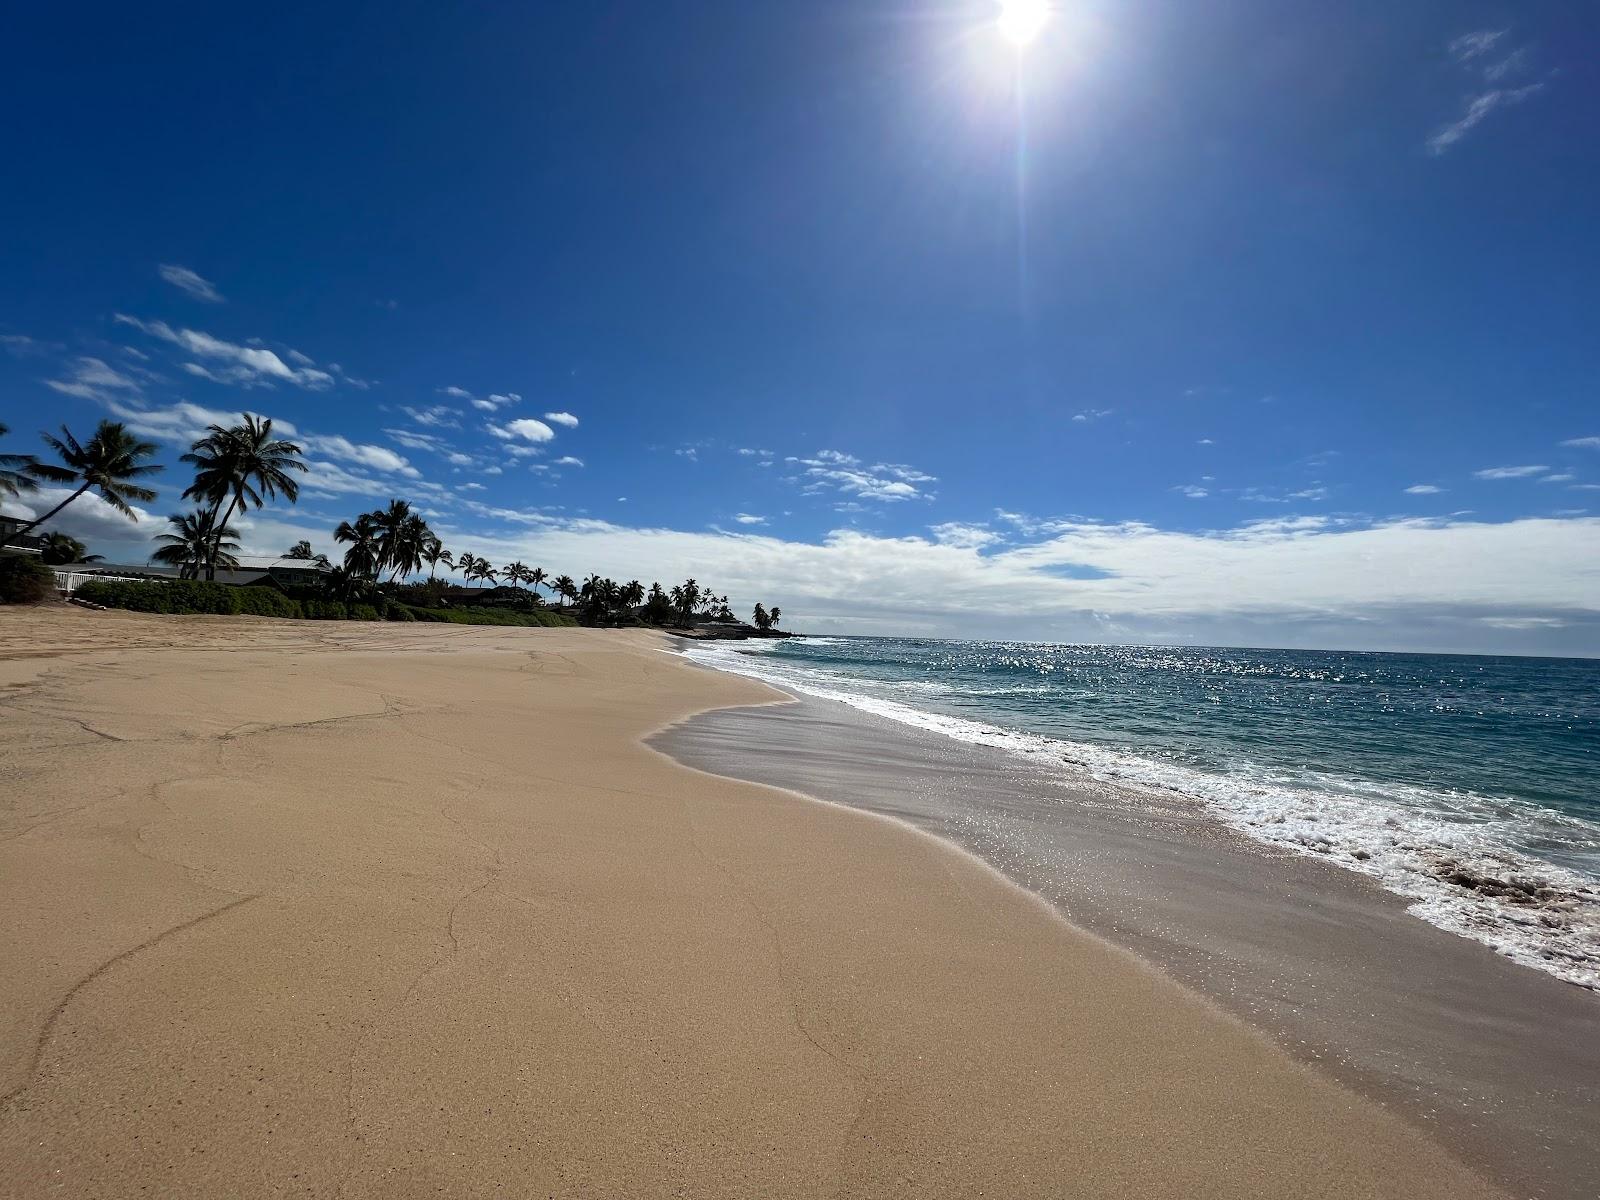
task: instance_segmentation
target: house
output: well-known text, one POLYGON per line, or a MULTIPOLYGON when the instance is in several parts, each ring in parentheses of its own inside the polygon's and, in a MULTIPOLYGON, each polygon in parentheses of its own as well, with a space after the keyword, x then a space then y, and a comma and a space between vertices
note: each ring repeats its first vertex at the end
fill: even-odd
POLYGON ((17 535, 16 531, 22 527, 25 522, 11 517, 0 516, 0 543, 0 554, 39 556, 44 543, 42 538, 34 535, 17 535))
MULTIPOLYGON (((236 555, 237 569, 216 571, 215 582, 238 586, 245 586, 271 582, 287 587, 313 584, 333 569, 324 561, 276 556, 236 555)), ((62 565, 56 568, 58 583, 68 594, 85 582, 99 578, 158 580, 178 580, 183 572, 178 568, 147 564, 136 565, 94 562, 62 565)))

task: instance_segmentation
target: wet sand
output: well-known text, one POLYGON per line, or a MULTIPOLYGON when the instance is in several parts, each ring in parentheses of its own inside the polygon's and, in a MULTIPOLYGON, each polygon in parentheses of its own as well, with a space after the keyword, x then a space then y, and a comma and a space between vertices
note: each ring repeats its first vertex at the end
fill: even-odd
POLYGON ((974 859, 900 823, 691 770, 642 744, 650 733, 700 711, 772 698, 759 684, 694 669, 641 634, 152 617, 51 608, 0 614, 0 1192, 7 1196, 717 1196, 1476 1197, 1502 1194, 1428 1137, 1118 949, 1078 929, 974 859))
POLYGON ((652 744, 703 770, 792 789, 906 821, 966 848, 1053 905, 1071 921, 1142 957, 1265 1033, 1293 1055, 1387 1105, 1523 1196, 1591 1198, 1600 1190, 1600 996, 1506 960, 1477 943, 1438 930, 1405 912, 1406 902, 1355 873, 1243 839, 1182 798, 1118 789, 1083 781, 1002 750, 962 743, 827 700, 799 696, 792 704, 706 713, 657 737, 652 744))

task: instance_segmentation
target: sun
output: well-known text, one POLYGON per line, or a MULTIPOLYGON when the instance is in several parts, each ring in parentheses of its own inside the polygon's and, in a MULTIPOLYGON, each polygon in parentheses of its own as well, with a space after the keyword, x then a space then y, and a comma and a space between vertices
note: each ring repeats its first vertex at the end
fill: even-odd
POLYGON ((1051 0, 998 0, 997 28, 1002 37, 1021 50, 1037 40, 1051 16, 1051 0))

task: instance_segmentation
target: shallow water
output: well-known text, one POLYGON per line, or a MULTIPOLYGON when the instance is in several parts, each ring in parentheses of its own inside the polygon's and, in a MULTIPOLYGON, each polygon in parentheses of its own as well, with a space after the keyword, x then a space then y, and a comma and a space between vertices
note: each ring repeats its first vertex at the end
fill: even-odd
POLYGON ((1080 646, 869 638, 798 638, 785 641, 693 645, 689 657, 812 695, 827 697, 962 741, 1005 748, 1065 772, 1200 799, 1219 818, 1250 836, 1361 871, 1412 900, 1416 915, 1571 982, 1600 987, 1600 801, 1593 783, 1600 760, 1600 662, 1581 660, 1193 648, 1080 646))

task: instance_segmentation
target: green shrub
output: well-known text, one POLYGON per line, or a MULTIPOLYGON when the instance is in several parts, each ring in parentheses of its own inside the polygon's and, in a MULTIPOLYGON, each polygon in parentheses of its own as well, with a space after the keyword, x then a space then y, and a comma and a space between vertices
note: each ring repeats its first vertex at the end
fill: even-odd
POLYGON ((410 608, 403 604, 391 602, 388 606, 385 616, 388 621, 403 622, 412 622, 417 619, 410 608))
POLYGON ((348 619, 349 614, 344 603, 319 599, 307 599, 300 602, 304 618, 315 620, 343 620, 348 619))
POLYGON ((487 611, 479 608, 465 609, 433 609, 411 608, 411 613, 417 620, 468 625, 528 627, 563 627, 577 624, 573 618, 547 610, 539 610, 524 613, 487 611))
POLYGON ((75 596, 108 607, 160 614, 201 614, 234 615, 240 611, 240 588, 215 582, 178 580, 163 582, 117 581, 88 581, 76 589, 75 596))
POLYGON ((56 590, 55 573, 40 560, 30 555, 7 555, 0 558, 0 604, 36 604, 54 598, 56 590))
POLYGON ((376 607, 366 604, 350 604, 348 608, 348 618, 354 620, 377 621, 383 619, 382 615, 376 607))
POLYGON ((261 586, 249 586, 235 589, 238 594, 238 612, 255 615, 285 618, 302 618, 303 612, 300 603, 271 587, 261 586))
POLYGON ((81 585, 74 594, 85 600, 113 608, 160 614, 256 615, 283 618, 298 618, 304 615, 300 604, 271 587, 241 587, 208 581, 137 581, 93 580, 81 585))

